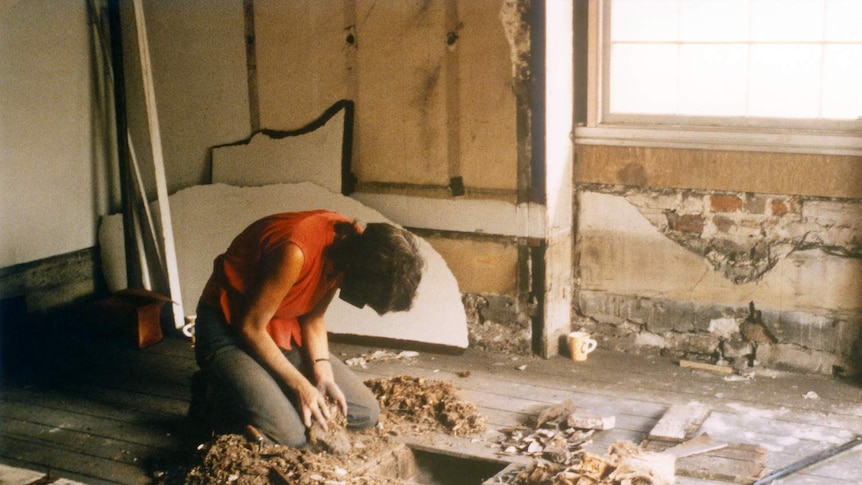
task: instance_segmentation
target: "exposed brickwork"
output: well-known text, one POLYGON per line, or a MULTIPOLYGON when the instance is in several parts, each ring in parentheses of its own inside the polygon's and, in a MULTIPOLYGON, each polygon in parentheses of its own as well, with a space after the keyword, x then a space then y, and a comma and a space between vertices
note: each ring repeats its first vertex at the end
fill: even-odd
POLYGON ((767 205, 767 200, 765 197, 755 196, 749 196, 744 200, 743 207, 743 211, 747 213, 754 214, 765 214, 767 205))
POLYGON ((789 196, 781 197, 752 194, 731 194, 702 192, 691 190, 671 191, 667 190, 631 189, 623 194, 652 224, 672 240, 707 259, 714 268, 735 283, 745 283, 759 279, 779 261, 800 248, 824 247, 828 252, 857 257, 862 255, 862 204, 820 199, 807 200, 789 196))
MULTIPOLYGON (((606 187, 591 186, 588 190, 610 193, 627 201, 663 236, 707 261, 715 273, 736 284, 749 285, 743 294, 776 291, 799 296, 806 304, 789 297, 776 308, 762 310, 762 322, 778 341, 755 342, 738 330, 730 336, 713 332, 714 322, 742 323, 749 312, 744 301, 739 302, 739 308, 723 305, 645 297, 648 293, 626 295, 614 294, 610 286, 605 290, 579 290, 575 309, 604 341, 606 347, 629 351, 659 348, 664 354, 686 359, 697 353, 706 360, 724 357, 737 360, 734 366, 757 362, 772 367, 838 375, 862 374, 862 308, 851 296, 858 293, 858 284, 854 283, 862 257, 862 200, 741 193, 715 193, 710 191, 606 187), (779 275, 769 274, 768 283, 779 282, 783 289, 760 287, 758 283, 783 260, 791 256, 793 262, 779 275), (817 285, 825 287, 822 304, 809 293, 817 285), (843 297, 833 300, 832 292, 843 297)), ((632 235, 632 240, 654 238, 654 234, 640 227, 632 235)), ((729 301, 739 295, 732 292, 715 295, 715 301, 729 301)), ((649 249, 645 247, 638 257, 650 258, 649 249)), ((627 275, 638 264, 629 262, 632 268, 620 274, 627 275)), ((777 299, 763 298, 775 305, 777 299)))
POLYGON ((704 219, 702 215, 683 214, 681 215, 675 212, 669 212, 667 215, 667 223, 670 230, 693 234, 699 234, 703 233, 704 227, 704 219))
POLYGON ((728 195, 714 194, 710 196, 710 207, 713 212, 734 212, 741 211, 743 207, 743 202, 741 198, 735 195, 728 195))
POLYGON ((775 217, 782 217, 790 212, 787 204, 785 201, 777 199, 772 199, 770 202, 771 211, 771 215, 775 217))

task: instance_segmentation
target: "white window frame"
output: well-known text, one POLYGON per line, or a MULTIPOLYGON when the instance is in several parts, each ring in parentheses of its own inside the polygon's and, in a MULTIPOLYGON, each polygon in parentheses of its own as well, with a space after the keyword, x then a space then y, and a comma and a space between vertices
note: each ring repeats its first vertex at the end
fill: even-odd
POLYGON ((823 120, 680 116, 666 115, 628 115, 610 114, 608 98, 609 82, 609 55, 604 47, 610 43, 610 0, 589 0, 588 23, 586 123, 575 128, 575 140, 577 144, 757 151, 862 156, 862 120, 849 120, 843 121, 823 120))

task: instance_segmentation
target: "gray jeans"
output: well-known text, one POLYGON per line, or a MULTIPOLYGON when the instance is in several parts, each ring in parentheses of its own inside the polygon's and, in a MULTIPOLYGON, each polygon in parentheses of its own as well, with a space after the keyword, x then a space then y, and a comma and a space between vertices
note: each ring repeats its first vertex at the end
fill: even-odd
MULTIPOLYGON (((195 349, 196 359, 209 386, 207 402, 207 413, 211 420, 230 422, 239 427, 250 424, 262 432, 273 442, 299 448, 306 446, 306 432, 294 393, 291 389, 282 386, 255 359, 239 346, 220 309, 199 303, 195 328, 195 349)), ((367 386, 340 359, 332 358, 331 362, 335 381, 345 395, 348 406, 347 421, 349 427, 356 429, 367 428, 376 425, 380 410, 377 399, 367 386)), ((304 352, 294 347, 289 351, 283 351, 288 360, 306 376, 311 376, 311 366, 304 352)))

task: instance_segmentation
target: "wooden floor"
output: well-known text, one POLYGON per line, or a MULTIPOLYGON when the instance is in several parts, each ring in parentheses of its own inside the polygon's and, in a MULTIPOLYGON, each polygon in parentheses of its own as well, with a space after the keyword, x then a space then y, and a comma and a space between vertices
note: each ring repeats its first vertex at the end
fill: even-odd
MULTIPOLYGON (((495 456, 490 444, 499 436, 495 430, 523 423, 540 408, 568 399, 587 409, 616 416, 616 429, 595 434, 590 450, 603 454, 611 442, 622 439, 640 442, 671 404, 700 404, 713 410, 701 429, 717 440, 761 445, 768 451, 768 467, 779 468, 849 440, 862 432, 862 387, 826 377, 762 371, 752 380, 725 380, 722 375, 684 369, 663 358, 595 351, 587 362, 575 363, 562 357, 547 360, 467 350, 463 355, 422 354, 417 358, 373 362, 355 370, 366 378, 406 374, 453 382, 464 398, 476 404, 492 428, 483 440, 434 439, 433 446, 483 456, 495 456)), ((99 342, 70 340, 46 347, 20 348, 16 351, 28 364, 7 372, 0 389, 0 464, 27 469, 90 484, 113 483, 152 483, 154 475, 187 458, 195 443, 184 441, 183 420, 189 400, 189 379, 196 367, 189 344, 181 339, 168 339, 143 351, 99 342)), ((862 446, 782 480, 783 484, 848 485, 862 483, 862 446)), ((377 349, 333 343, 333 354, 346 360, 377 349)), ((678 477, 678 484, 715 484, 720 482, 678 477)), ((0 467, 0 483, 17 483, 4 479, 0 467)))

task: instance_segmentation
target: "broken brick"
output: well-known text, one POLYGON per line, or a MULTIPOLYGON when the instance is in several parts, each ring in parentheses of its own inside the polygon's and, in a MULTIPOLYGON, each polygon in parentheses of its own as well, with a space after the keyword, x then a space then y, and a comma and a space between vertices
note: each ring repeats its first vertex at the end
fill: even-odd
POLYGON ((782 200, 772 199, 770 204, 771 208, 771 213, 773 216, 780 217, 786 215, 789 211, 787 204, 782 200))
POLYGON ((714 195, 716 194, 710 196, 710 206, 713 212, 733 212, 740 211, 743 206, 743 201, 738 196, 732 195, 714 195))
POLYGON ((697 234, 702 234, 704 227, 704 219, 702 215, 690 214, 681 215, 674 212, 670 212, 667 214, 668 226, 671 230, 676 231, 697 234))

